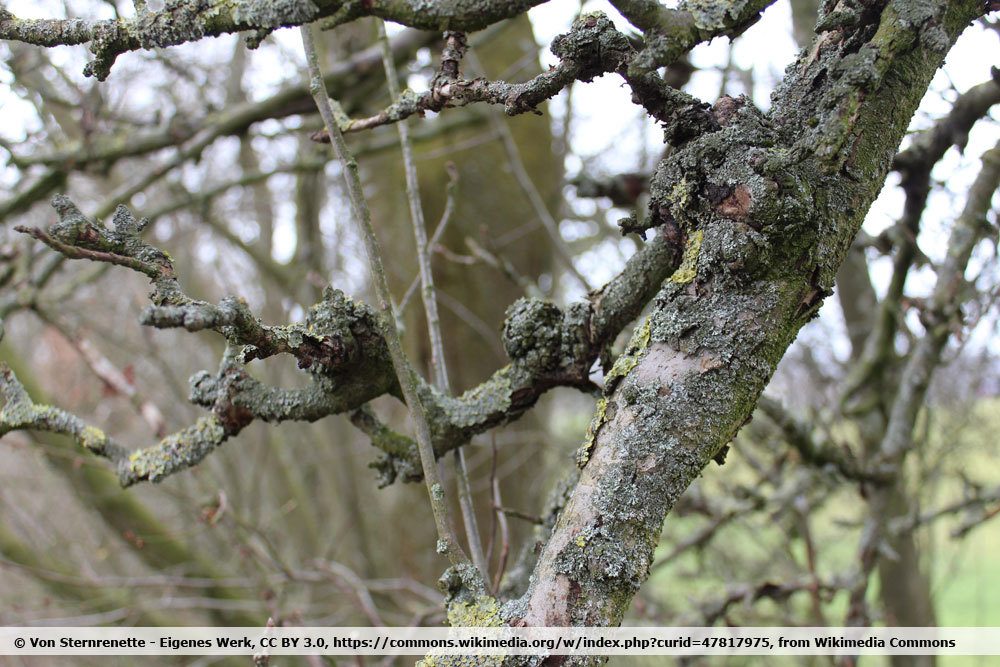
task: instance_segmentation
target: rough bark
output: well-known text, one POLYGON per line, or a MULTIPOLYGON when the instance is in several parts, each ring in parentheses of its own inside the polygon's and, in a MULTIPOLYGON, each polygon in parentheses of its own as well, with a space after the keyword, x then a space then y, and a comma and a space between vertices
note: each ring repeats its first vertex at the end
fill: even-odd
POLYGON ((529 624, 618 625, 639 585, 645 580, 664 518, 680 495, 730 440, 748 417, 783 352, 830 291, 837 269, 884 179, 910 119, 949 46, 982 8, 976 1, 918 3, 897 0, 822 33, 813 48, 790 67, 766 117, 744 103, 722 129, 689 142, 659 166, 651 188, 653 214, 676 221, 686 232, 691 271, 674 277, 659 294, 652 313, 619 363, 593 422, 581 477, 535 569, 532 586, 524 598, 504 608, 509 620, 529 624))

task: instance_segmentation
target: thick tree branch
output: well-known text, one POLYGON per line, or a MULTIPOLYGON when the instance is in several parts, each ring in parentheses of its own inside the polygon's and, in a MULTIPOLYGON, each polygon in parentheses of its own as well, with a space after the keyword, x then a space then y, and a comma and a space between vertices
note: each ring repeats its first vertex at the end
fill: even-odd
POLYGON ((365 16, 373 16, 423 30, 477 30, 522 13, 545 0, 526 0, 477 2, 473 0, 435 0, 429 3, 410 0, 278 0, 238 0, 223 3, 200 0, 169 0, 161 11, 142 11, 132 18, 90 21, 81 19, 49 20, 21 19, 0 7, 0 39, 14 40, 45 47, 87 44, 95 57, 84 69, 84 74, 104 80, 119 55, 135 50, 167 47, 225 34, 249 31, 257 33, 257 40, 276 29, 302 25, 324 18, 332 19, 331 25, 343 23, 365 16))
POLYGON ((942 118, 931 128, 918 134, 906 149, 898 153, 893 160, 893 169, 904 175, 904 189, 906 179, 921 178, 926 177, 952 145, 963 151, 968 141, 969 133, 975 123, 988 114, 991 107, 1000 103, 1000 69, 995 67, 991 69, 992 79, 972 87, 957 97, 947 115, 942 118))
MULTIPOLYGON (((262 325, 241 299, 229 297, 217 305, 191 298, 181 290, 168 255, 137 236, 143 225, 122 207, 116 213, 114 231, 84 217, 68 199, 58 196, 54 201, 60 220, 47 231, 24 228, 20 230, 46 242, 64 256, 125 266, 145 275, 153 282, 152 304, 140 317, 146 326, 212 330, 225 337, 234 352, 216 376, 204 373, 192 379, 192 400, 219 415, 226 434, 196 449, 201 458, 256 418, 272 423, 287 420, 314 421, 328 415, 351 411, 386 393, 401 396, 374 311, 336 290, 327 289, 322 300, 310 308, 304 323, 281 326, 262 325), (289 354, 313 376, 314 387, 290 391, 267 387, 250 378, 238 365, 280 354, 289 354)), ((640 312, 679 263, 681 251, 676 237, 664 233, 651 240, 628 261, 624 271, 585 301, 563 311, 540 300, 522 300, 511 308, 503 339, 513 362, 481 385, 458 397, 446 396, 421 381, 419 391, 427 405, 435 454, 437 458, 467 443, 475 435, 522 416, 544 392, 559 385, 590 389, 589 371, 601 353, 640 312)), ((381 471, 383 483, 391 483, 399 473, 407 482, 421 477, 415 449, 384 447, 383 458, 373 465, 381 471)), ((159 478, 197 462, 189 455, 184 465, 126 471, 122 478, 125 483, 159 478)))
POLYGON ((610 375, 581 456, 582 474, 536 566, 528 594, 504 608, 506 619, 532 625, 614 625, 620 622, 631 598, 646 578, 664 518, 681 494, 735 434, 749 416, 774 368, 801 326, 815 314, 865 214, 877 194, 914 111, 950 45, 983 8, 978 1, 916 3, 892 0, 879 12, 859 16, 850 25, 826 32, 813 52, 802 54, 775 95, 772 112, 765 117, 747 104, 731 110, 721 130, 688 141, 660 164, 651 186, 651 216, 677 225, 686 239, 687 258, 656 299, 654 310, 610 375))
POLYGON ((196 424, 166 437, 154 446, 131 452, 97 428, 62 410, 50 406, 35 404, 19 382, 11 369, 4 364, 0 368, 0 397, 5 402, 0 414, 0 435, 16 430, 36 430, 69 436, 83 448, 114 463, 123 487, 142 480, 158 481, 175 472, 197 464, 208 454, 241 429, 246 422, 241 423, 219 419, 215 414, 199 419, 196 424))

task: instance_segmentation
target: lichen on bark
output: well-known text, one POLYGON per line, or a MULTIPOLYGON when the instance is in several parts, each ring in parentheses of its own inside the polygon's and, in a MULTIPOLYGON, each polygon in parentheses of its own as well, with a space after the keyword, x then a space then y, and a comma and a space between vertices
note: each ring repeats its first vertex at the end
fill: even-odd
POLYGON ((878 15, 824 35, 791 66, 766 116, 745 102, 714 131, 688 141, 660 164, 651 183, 650 225, 677 224, 685 235, 703 233, 696 273, 687 284, 668 282, 654 301, 648 348, 607 397, 585 468, 534 570, 531 588, 508 609, 521 623, 543 625, 618 625, 639 585, 646 579, 663 520, 679 496, 735 434, 750 413, 782 354, 831 288, 836 270, 885 177, 908 122, 943 56, 941 35, 949 45, 981 8, 975 1, 917 3, 895 0, 878 15))

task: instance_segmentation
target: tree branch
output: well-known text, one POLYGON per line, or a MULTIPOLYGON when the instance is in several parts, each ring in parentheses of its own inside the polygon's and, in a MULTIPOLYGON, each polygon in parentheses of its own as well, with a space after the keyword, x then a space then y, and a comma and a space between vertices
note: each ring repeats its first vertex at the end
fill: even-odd
POLYGON ((0 364, 0 397, 5 402, 0 414, 0 436, 15 430, 34 430, 65 434, 75 439, 84 449, 117 463, 124 460, 127 454, 126 450, 100 430, 88 425, 77 417, 53 407, 35 404, 10 368, 5 364, 0 364))
POLYGON ((801 456, 805 463, 819 467, 832 466, 845 478, 855 481, 877 481, 886 479, 886 475, 863 469, 851 451, 846 447, 839 449, 831 442, 815 440, 806 426, 797 420, 776 400, 763 396, 758 403, 758 407, 781 431, 787 441, 801 456))
POLYGON ((476 579, 467 572, 473 566, 457 541, 451 521, 444 490, 438 475, 431 432, 427 417, 427 408, 419 391, 418 379, 403 351, 392 308, 392 299, 384 269, 380 246, 371 223, 371 214, 365 197, 357 163, 349 152, 344 138, 335 121, 330 100, 326 92, 311 31, 307 25, 300 29, 311 81, 311 91, 328 130, 335 153, 341 162, 353 214, 363 240, 370 270, 379 303, 378 326, 385 340, 393 370, 397 378, 416 433, 416 442, 438 535, 438 552, 446 556, 460 574, 463 581, 468 577, 470 582, 476 579))
MULTIPOLYGON (((436 294, 431 266, 428 242, 415 160, 409 132, 409 125, 405 120, 397 124, 404 166, 405 186, 410 214, 410 220, 414 233, 422 296, 431 350, 431 373, 433 385, 442 392, 451 395, 451 388, 446 361, 436 294)), ((457 448, 454 453, 455 472, 459 503, 467 542, 473 563, 484 581, 490 581, 490 571, 481 542, 463 448, 457 448)), ((378 28, 379 39, 383 49, 383 61, 390 97, 396 100, 399 96, 398 77, 392 57, 384 22, 379 21, 378 28)), ((461 33, 449 32, 446 40, 450 46, 465 43, 465 36, 461 33)), ((436 459, 432 441, 428 447, 430 460, 436 459)), ((456 60, 460 55, 460 49, 453 49, 456 60)), ((454 60, 445 62, 452 62, 457 70, 458 62, 454 60)))
POLYGON ((169 0, 161 11, 145 11, 132 18, 89 21, 80 19, 21 19, 0 7, 0 39, 14 40, 45 47, 88 44, 95 59, 84 68, 85 75, 105 80, 119 55, 136 50, 168 47, 224 34, 249 31, 257 34, 256 42, 276 29, 303 25, 324 18, 332 19, 329 25, 342 24, 364 16, 373 16, 423 30, 477 30, 522 13, 545 0, 526 0, 478 2, 471 0, 437 0, 430 2, 411 0, 372 0, 361 3, 351 0, 238 0, 225 3, 207 3, 200 0, 169 0))
POLYGON ((814 316, 884 178, 915 109, 950 45, 983 8, 979 0, 921 2, 917 11, 908 0, 891 0, 881 11, 862 16, 792 65, 766 117, 747 104, 731 110, 719 131, 696 136, 660 163, 651 185, 650 217, 677 225, 686 242, 685 269, 674 274, 657 297, 653 311, 610 374, 580 458, 581 477, 543 551, 525 596, 505 607, 505 619, 529 625, 617 625, 648 571, 664 518, 687 487, 731 439, 751 413, 775 367, 801 326, 814 316), (825 73, 834 69, 859 75, 834 78, 825 73))
MULTIPOLYGON (((447 108, 479 103, 503 106, 507 114, 512 116, 527 112, 538 113, 537 106, 556 95, 571 83, 578 80, 589 81, 600 75, 618 70, 630 55, 632 48, 627 39, 602 13, 587 14, 575 21, 569 33, 557 36, 552 42, 551 49, 560 60, 558 65, 524 83, 510 83, 503 81, 490 81, 482 77, 473 79, 435 77, 429 90, 419 94, 407 90, 402 93, 398 100, 379 113, 363 119, 350 119, 343 115, 337 119, 342 133, 357 132, 400 121, 427 111, 439 112, 447 108)), ((318 141, 329 141, 329 134, 322 130, 312 137, 318 141)))

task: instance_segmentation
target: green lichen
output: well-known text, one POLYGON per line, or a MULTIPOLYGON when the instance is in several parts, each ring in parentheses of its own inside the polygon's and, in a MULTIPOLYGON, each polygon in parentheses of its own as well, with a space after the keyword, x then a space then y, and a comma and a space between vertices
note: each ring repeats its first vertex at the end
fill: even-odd
MULTIPOLYGON (((461 599, 450 599, 448 603, 447 622, 450 627, 501 627, 505 625, 498 599, 483 592, 482 586, 478 586, 478 595, 466 589, 461 599)), ((428 655, 420 664, 446 666, 473 665, 480 667, 500 667, 503 663, 503 656, 492 656, 476 655, 454 655, 450 656, 428 655)), ((454 569, 451 574, 458 574, 454 569)))
POLYGON ((748 6, 747 0, 732 0, 722 3, 711 0, 688 0, 682 4, 681 8, 691 13, 696 27, 701 30, 715 32, 726 30, 738 22, 739 17, 745 12, 748 6))
POLYGON ((625 353, 618 357, 607 378, 609 381, 623 377, 629 373, 638 363, 638 359, 632 355, 625 353))
POLYGON ((442 401, 447 407, 448 417, 450 422, 461 428, 469 428, 483 422, 493 413, 506 411, 511 405, 512 382, 511 377, 514 372, 514 368, 508 365, 495 373, 489 380, 466 392, 455 401, 442 401))
POLYGON ((480 595, 473 602, 457 601, 450 605, 447 614, 448 624, 453 627, 498 627, 503 626, 504 622, 500 614, 500 606, 496 598, 488 595, 480 595))
MULTIPOLYGON (((210 11, 215 11, 218 19, 228 19, 227 13, 231 15, 231 20, 239 25, 253 26, 257 28, 276 28, 286 25, 296 25, 314 20, 319 13, 318 7, 312 2, 308 0, 273 0, 267 3, 259 2, 249 2, 245 0, 224 0, 217 3, 210 11)), ((214 18, 207 15, 205 18, 214 18)))
POLYGON ((697 267, 703 236, 702 230, 697 230, 688 236, 681 263, 677 270, 670 277, 668 281, 679 284, 687 284, 693 281, 697 274, 697 267))
POLYGON ((606 398, 602 397, 597 402, 594 415, 589 426, 583 443, 576 453, 575 459, 578 467, 583 468, 589 460, 591 452, 593 448, 597 434, 607 418, 606 413, 608 402, 606 398))
POLYGON ((107 443, 107 435, 101 430, 93 426, 88 425, 83 428, 79 437, 80 444, 87 450, 95 452, 99 452, 103 450, 107 443))
POLYGON ((0 411, 0 422, 7 429, 12 430, 17 428, 21 428, 45 417, 40 413, 40 409, 26 401, 16 400, 9 399, 9 397, 2 411, 0 411))
POLYGON ((650 320, 648 316, 641 326, 637 328, 625 351, 617 359, 606 379, 606 387, 611 388, 621 379, 625 377, 637 364, 642 353, 648 346, 650 339, 650 320))
POLYGON ((213 415, 201 418, 192 426, 166 437, 154 446, 133 452, 124 463, 124 470, 120 471, 123 483, 133 483, 139 480, 159 481, 175 471, 193 466, 199 462, 226 439, 227 435, 221 423, 213 415))
POLYGON ((691 202, 691 198, 695 187, 685 179, 682 178, 679 182, 675 183, 671 188, 668 198, 671 205, 677 210, 685 210, 691 202))
MULTIPOLYGON (((605 379, 605 394, 608 395, 621 380, 638 365, 640 358, 647 348, 651 338, 651 320, 647 317, 641 326, 636 329, 626 349, 618 358, 605 379)), ((578 466, 582 468, 588 463, 594 445, 596 437, 601 427, 608 419, 608 407, 609 403, 607 397, 602 397, 596 404, 594 416, 587 431, 584 442, 578 450, 575 459, 578 466)))

